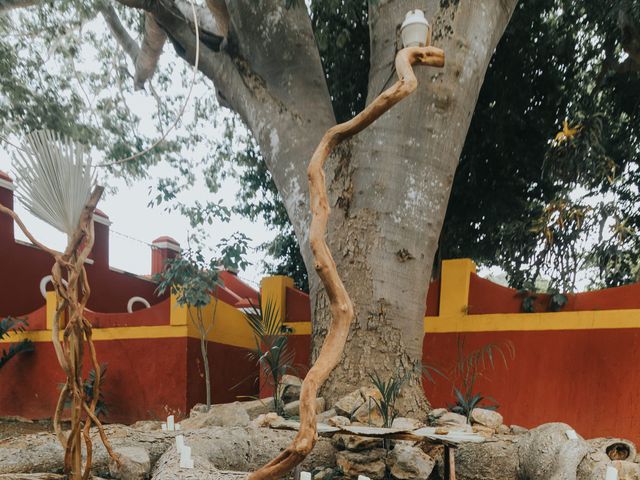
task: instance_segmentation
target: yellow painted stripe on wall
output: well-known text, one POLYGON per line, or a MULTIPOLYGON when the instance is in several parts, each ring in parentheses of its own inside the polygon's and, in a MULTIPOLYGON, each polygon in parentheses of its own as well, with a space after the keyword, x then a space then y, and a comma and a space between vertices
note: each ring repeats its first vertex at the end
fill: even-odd
MULTIPOLYGON (((545 331, 605 329, 640 329, 640 309, 627 310, 582 311, 574 312, 553 312, 522 314, 494 314, 428 317, 424 318, 424 333, 452 333, 475 332, 516 331, 545 331)), ((214 326, 207 339, 214 342, 244 348, 253 348, 255 344, 252 332, 241 312, 221 301, 218 306, 214 326)), ((198 330, 190 321, 188 325, 171 325, 130 327, 97 328, 93 330, 93 338, 97 341, 157 338, 200 338, 198 330)), ((51 342, 51 332, 47 330, 36 330, 13 335, 0 341, 0 344, 16 342, 26 338, 34 342, 51 342)), ((311 322, 293 322, 285 324, 294 330, 292 335, 311 335, 311 322)))
POLYGON ((636 309, 622 310, 582 311, 509 314, 489 314, 446 317, 424 317, 424 333, 488 332, 497 331, 531 331, 560 330, 613 329, 640 328, 640 310, 636 309))

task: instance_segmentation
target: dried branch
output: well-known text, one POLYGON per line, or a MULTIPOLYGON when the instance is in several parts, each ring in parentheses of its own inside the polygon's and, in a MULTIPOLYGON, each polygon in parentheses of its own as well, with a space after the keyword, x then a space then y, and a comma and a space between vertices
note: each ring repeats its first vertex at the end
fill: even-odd
POLYGON ((317 439, 315 402, 318 391, 338 363, 342 355, 354 314, 353 304, 338 274, 336 265, 324 237, 330 212, 323 169, 326 160, 334 148, 343 141, 362 131, 388 110, 417 89, 417 80, 412 68, 413 64, 444 67, 444 51, 434 47, 411 47, 399 51, 396 57, 396 69, 399 79, 394 85, 382 93, 359 114, 347 122, 335 126, 327 131, 315 151, 309 164, 308 171, 312 217, 310 229, 310 246, 315 259, 315 268, 324 286, 330 302, 332 322, 317 359, 304 379, 300 399, 300 430, 290 446, 265 466, 249 475, 249 480, 263 480, 280 478, 304 460, 313 448, 317 439))

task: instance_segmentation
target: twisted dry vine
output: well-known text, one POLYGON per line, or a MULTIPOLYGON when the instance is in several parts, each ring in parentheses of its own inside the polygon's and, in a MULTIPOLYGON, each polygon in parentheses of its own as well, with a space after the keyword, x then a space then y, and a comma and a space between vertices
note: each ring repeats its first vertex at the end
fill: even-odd
POLYGON ((310 244, 315 260, 315 269, 323 283, 330 302, 332 321, 318 357, 304 379, 300 399, 300 429, 291 445, 273 460, 248 476, 249 480, 263 480, 279 478, 300 464, 313 448, 317 440, 315 399, 318 391, 341 358, 354 314, 353 304, 337 272, 336 265, 325 239, 326 230, 330 209, 325 184, 324 163, 334 148, 343 141, 362 131, 388 110, 415 90, 418 82, 412 68, 414 64, 438 67, 444 67, 444 52, 437 47, 406 47, 397 53, 395 63, 399 80, 392 86, 383 92, 359 114, 352 119, 329 129, 322 138, 311 159, 308 170, 310 197, 312 218, 310 228, 310 244))
POLYGON ((82 212, 77 229, 69 239, 65 250, 62 254, 50 249, 35 239, 15 212, 0 203, 0 212, 11 216, 28 238, 37 246, 51 255, 55 261, 52 270, 52 280, 58 301, 52 327, 52 341, 57 358, 67 377, 66 382, 61 391, 54 415, 54 431, 65 451, 64 463, 66 472, 71 474, 73 478, 86 480, 90 478, 93 447, 89 433, 91 426, 95 425, 109 455, 117 461, 95 411, 100 391, 101 373, 92 339, 92 326, 83 314, 90 294, 90 289, 84 264, 93 246, 94 240, 94 230, 93 213, 103 192, 103 187, 96 186, 82 212), (82 374, 84 338, 88 343, 91 362, 96 375, 92 399, 89 404, 85 395, 82 374), (71 431, 68 436, 62 431, 60 420, 65 404, 71 397, 71 431), (82 462, 82 443, 84 439, 86 450, 86 461, 83 473, 82 462), (66 312, 66 319, 61 342, 60 337, 61 320, 66 312), (84 415, 86 417, 83 428, 82 422, 84 415))

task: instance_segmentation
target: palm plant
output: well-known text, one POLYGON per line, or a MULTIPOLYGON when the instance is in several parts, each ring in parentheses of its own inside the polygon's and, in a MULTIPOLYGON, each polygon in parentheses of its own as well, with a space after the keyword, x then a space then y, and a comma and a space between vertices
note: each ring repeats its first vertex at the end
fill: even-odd
POLYGON ((293 363, 295 355, 288 345, 290 331, 286 326, 280 310, 272 299, 267 299, 264 303, 260 297, 258 307, 252 303, 250 308, 243 313, 253 332, 256 348, 250 351, 249 356, 256 361, 264 375, 269 379, 274 392, 274 405, 277 412, 282 415, 284 406, 282 400, 281 382, 284 375, 295 370, 293 363))
MULTIPOLYGON (((484 400, 495 401, 490 397, 485 397, 480 393, 475 391, 476 380, 485 374, 486 369, 495 370, 496 360, 500 360, 507 369, 509 360, 515 358, 515 348, 512 342, 508 341, 501 343, 488 343, 465 354, 465 338, 459 335, 457 343, 457 361, 451 375, 454 383, 453 391, 456 404, 451 407, 452 411, 464 415, 468 422, 473 408, 479 407, 484 400)), ((493 410, 498 408, 497 404, 484 405, 481 408, 493 410)))
MULTIPOLYGON (((11 345, 7 350, 3 349, 0 355, 0 369, 10 360, 19 353, 29 352, 34 350, 34 346, 30 339, 24 339, 11 345)), ((0 341, 11 334, 15 334, 23 332, 24 328, 27 324, 26 320, 8 317, 0 320, 0 341)))
POLYGON ((102 187, 95 185, 95 173, 88 155, 88 149, 45 130, 28 134, 14 158, 17 186, 17 199, 34 215, 67 234, 68 241, 64 253, 59 253, 37 241, 15 212, 0 204, 0 211, 12 217, 32 243, 50 254, 55 262, 52 268, 52 280, 58 301, 52 328, 52 341, 57 358, 67 377, 59 398, 54 417, 54 430, 65 451, 65 471, 75 480, 90 476, 92 447, 89 432, 92 425, 97 425, 102 440, 109 454, 117 461, 96 415, 100 384, 100 369, 92 339, 92 326, 83 314, 90 292, 87 276, 84 265, 93 246, 94 236, 93 213, 103 191, 102 187), (85 338, 96 375, 94 383, 94 396, 89 402, 84 394, 82 371, 85 338), (71 431, 68 435, 61 430, 60 419, 65 403, 71 398, 71 431), (82 461, 82 438, 86 443, 86 462, 83 476, 82 461), (61 342, 60 321, 66 314, 66 323, 61 342))
POLYGON ((374 374, 369 374, 370 379, 382 398, 378 400, 372 397, 370 398, 376 405, 383 419, 383 427, 390 428, 398 414, 395 403, 400 394, 402 388, 408 377, 400 377, 392 376, 386 381, 381 378, 376 371, 374 374))

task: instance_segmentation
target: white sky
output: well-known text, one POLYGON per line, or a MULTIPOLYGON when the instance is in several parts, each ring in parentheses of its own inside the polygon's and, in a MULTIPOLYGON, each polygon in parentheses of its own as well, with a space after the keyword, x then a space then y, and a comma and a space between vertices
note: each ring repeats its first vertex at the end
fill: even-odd
MULTIPOLYGON (((189 233, 189 223, 179 212, 165 212, 163 206, 152 208, 147 206, 156 191, 155 187, 158 177, 168 177, 176 174, 175 170, 167 166, 158 165, 152 168, 148 180, 138 181, 129 186, 121 179, 107 178, 108 187, 117 187, 117 193, 106 193, 97 207, 107 214, 112 222, 110 240, 110 260, 111 266, 137 274, 146 274, 150 273, 151 253, 149 243, 159 236, 168 235, 174 238, 184 247, 189 233)), ((208 229, 208 244, 213 250, 221 239, 240 231, 248 236, 254 247, 274 237, 262 221, 254 222, 235 216, 229 224, 219 223, 208 229)), ((144 91, 125 95, 130 110, 141 119, 139 130, 154 139, 159 137, 152 116, 156 105, 151 96, 144 91)), ((179 196, 180 201, 186 204, 197 199, 204 203, 222 198, 227 207, 233 206, 238 186, 234 181, 226 181, 217 195, 210 193, 204 184, 203 175, 195 174, 199 181, 187 192, 179 196)), ((16 210, 37 238, 53 248, 62 249, 66 241, 64 235, 31 215, 16 201, 16 210)), ((246 257, 252 264, 239 276, 257 284, 263 273, 261 267, 262 253, 253 248, 246 257)), ((195 85, 191 99, 184 113, 185 121, 193 116, 192 106, 198 98, 213 94, 212 83, 199 81, 195 85)), ((185 79, 180 76, 182 69, 178 67, 171 91, 184 94, 192 81, 191 70, 187 70, 185 79)), ((12 148, 0 142, 0 169, 15 177, 11 163, 12 148)), ((77 69, 84 72, 99 71, 94 58, 95 52, 87 47, 81 62, 77 63, 77 69)), ((177 58, 168 44, 160 61, 160 65, 177 61, 180 66, 187 64, 177 58)), ((105 25, 98 16, 98 20, 89 22, 83 31, 105 32, 105 25)), ((185 153, 197 161, 205 153, 196 147, 193 151, 185 153)), ((211 128, 201 133, 211 138, 222 134, 220 129, 211 128)), ((42 68, 54 70, 61 67, 50 59, 42 68)), ((16 229, 16 238, 25 239, 24 235, 16 229)), ((20 143, 21 139, 10 136, 13 141, 20 143)), ((174 137, 175 131, 168 135, 169 141, 174 137)), ((9 136, 11 132, 0 132, 9 136)), ((183 128, 181 123, 177 129, 183 128)))
MULTIPOLYGON (((146 274, 150 272, 150 264, 151 254, 149 246, 140 242, 150 243, 159 236, 169 235, 185 246, 189 229, 188 221, 176 212, 167 213, 161 208, 149 208, 147 205, 150 199, 149 187, 154 185, 153 180, 141 181, 132 186, 128 186, 121 180, 112 183, 118 188, 118 194, 109 195, 100 202, 99 208, 107 214, 112 222, 110 240, 110 262, 112 266, 137 274, 146 274), (123 237, 115 231, 138 240, 123 237)), ((236 217, 231 223, 214 225, 210 230, 210 246, 215 247, 219 240, 239 231, 249 236, 256 245, 272 237, 264 224, 236 217)), ((66 243, 65 235, 31 215, 16 201, 16 210, 37 238, 53 248, 62 249, 66 243)), ((248 257, 253 264, 240 276, 257 283, 261 277, 260 261, 262 257, 261 252, 251 251, 248 257)), ((189 192, 189 197, 204 200, 213 198, 212 194, 202 185, 197 185, 189 192)), ((232 203, 237 187, 233 182, 226 182, 221 189, 222 196, 228 199, 228 204, 232 203)), ((0 170, 8 172, 13 176, 11 162, 5 150, 0 158, 0 170)), ((21 232, 16 234, 16 238, 27 240, 21 232)))

